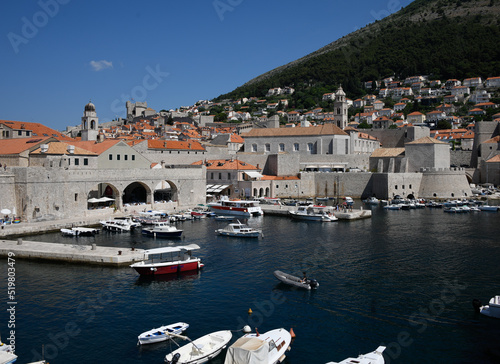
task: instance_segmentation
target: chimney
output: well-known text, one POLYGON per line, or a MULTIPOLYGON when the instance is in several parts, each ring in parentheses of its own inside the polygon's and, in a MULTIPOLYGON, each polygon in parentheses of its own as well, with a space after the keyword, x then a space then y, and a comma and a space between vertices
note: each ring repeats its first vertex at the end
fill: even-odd
POLYGON ((75 148, 75 146, 73 145, 68 145, 67 148, 68 153, 73 154, 74 154, 75 148))
POLYGON ((39 147, 41 148, 41 153, 46 153, 48 151, 49 147, 49 145, 47 144, 43 144, 39 147))

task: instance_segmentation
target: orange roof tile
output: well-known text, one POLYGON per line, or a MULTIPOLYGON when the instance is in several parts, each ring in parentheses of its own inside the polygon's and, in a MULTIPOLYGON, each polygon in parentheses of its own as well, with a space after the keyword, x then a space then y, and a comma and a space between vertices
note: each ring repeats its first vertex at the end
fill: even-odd
POLYGON ((72 140, 74 139, 65 135, 60 132, 39 123, 29 122, 12 121, 6 120, 0 120, 0 124, 4 124, 7 127, 16 130, 32 130, 32 137, 42 137, 40 138, 49 137, 53 137, 59 140, 72 140))
POLYGON ((205 165, 208 170, 259 170, 257 167, 237 159, 231 160, 219 159, 217 160, 210 160, 198 161, 191 164, 194 165, 205 165))

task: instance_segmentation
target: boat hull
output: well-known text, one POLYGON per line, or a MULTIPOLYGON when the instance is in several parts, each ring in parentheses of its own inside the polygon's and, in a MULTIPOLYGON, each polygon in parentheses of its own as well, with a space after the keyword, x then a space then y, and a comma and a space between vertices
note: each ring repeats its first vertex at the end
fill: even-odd
POLYGON ((278 270, 277 270, 272 274, 279 280, 283 283, 299 288, 309 290, 317 288, 319 285, 318 281, 312 280, 307 279, 304 283, 303 280, 297 277, 283 272, 278 270))
POLYGON ((186 330, 189 326, 189 324, 183 322, 179 322, 171 325, 168 325, 147 331, 138 336, 138 340, 140 344, 150 344, 165 341, 171 338, 171 334, 176 334, 176 335, 180 334, 186 330))
POLYGON ((225 215, 240 216, 249 217, 254 216, 258 216, 262 215, 262 211, 260 209, 244 208, 234 207, 220 206, 214 205, 216 206, 209 206, 210 211, 211 211, 217 214, 225 215))
POLYGON ((203 266, 199 260, 194 260, 192 261, 177 263, 156 265, 152 264, 146 265, 131 265, 140 275, 148 276, 168 274, 172 274, 182 272, 197 270, 203 266))
POLYGON ((184 230, 170 231, 156 231, 152 229, 143 229, 142 232, 143 235, 155 237, 176 238, 182 237, 181 236, 184 230))
POLYGON ((223 349, 225 348, 232 337, 232 333, 228 330, 211 333, 199 338, 166 355, 164 362, 171 363, 175 354, 180 354, 179 360, 175 363, 182 364, 202 364, 207 362, 220 354, 223 349))
POLYGON ((292 218, 298 220, 315 221, 326 222, 330 222, 338 220, 338 218, 332 215, 333 216, 325 215, 319 215, 299 214, 295 212, 291 211, 290 210, 289 214, 292 218))
POLYGON ((260 236, 260 232, 242 233, 238 233, 222 231, 222 229, 221 229, 217 231, 218 234, 222 236, 236 237, 247 238, 257 238, 260 236))

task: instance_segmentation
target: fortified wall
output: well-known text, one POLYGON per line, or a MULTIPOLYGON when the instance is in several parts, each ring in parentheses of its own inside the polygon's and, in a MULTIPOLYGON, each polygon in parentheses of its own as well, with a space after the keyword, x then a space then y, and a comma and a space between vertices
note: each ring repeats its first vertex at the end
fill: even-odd
POLYGON ((15 206, 17 215, 24 221, 39 221, 69 218, 86 217, 94 212, 88 209, 88 200, 91 191, 96 191, 101 183, 108 185, 113 189, 114 206, 117 210, 124 211, 125 207, 122 199, 126 188, 132 184, 139 186, 144 189, 147 196, 147 204, 154 205, 153 194, 158 185, 166 181, 175 192, 175 204, 182 207, 195 206, 201 203, 205 203, 206 171, 205 167, 191 168, 157 169, 146 170, 142 169, 118 170, 66 170, 62 168, 19 168, 11 168, 12 176, 0 176, 0 185, 5 185, 8 191, 14 190, 10 198, 12 207, 6 206, 10 209, 15 206))

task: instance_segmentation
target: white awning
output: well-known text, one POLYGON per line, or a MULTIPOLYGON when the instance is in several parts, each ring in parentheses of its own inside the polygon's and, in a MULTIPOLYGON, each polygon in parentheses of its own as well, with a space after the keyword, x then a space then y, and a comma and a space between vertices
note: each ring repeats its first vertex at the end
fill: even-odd
POLYGON ((92 198, 88 199, 88 203, 96 203, 105 202, 114 201, 114 199, 107 197, 103 197, 101 198, 92 198))
POLYGON ((207 185, 206 193, 208 194, 219 193, 223 191, 225 189, 231 185, 207 185))
POLYGON ((255 171, 245 171, 244 173, 250 177, 251 178, 261 178, 264 176, 260 173, 255 171))

